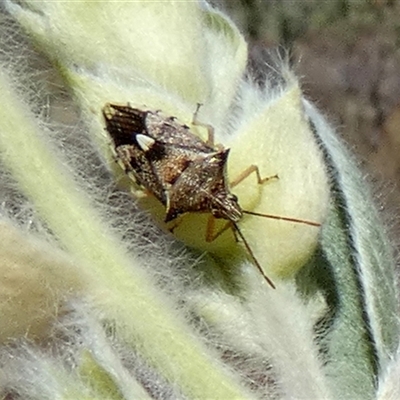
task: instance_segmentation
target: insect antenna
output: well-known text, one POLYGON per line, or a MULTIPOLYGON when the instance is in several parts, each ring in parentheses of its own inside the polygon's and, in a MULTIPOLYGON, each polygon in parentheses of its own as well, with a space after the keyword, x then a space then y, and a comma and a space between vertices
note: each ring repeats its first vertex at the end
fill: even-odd
POLYGON ((237 232, 246 248, 251 258, 261 274, 270 286, 274 289, 276 288, 274 284, 271 280, 264 272, 261 266, 255 256, 248 243, 238 226, 235 222, 231 221, 232 224, 236 232, 237 232))
POLYGON ((251 211, 243 210, 242 211, 243 213, 251 215, 258 216, 271 219, 286 221, 291 222, 308 225, 318 227, 322 226, 320 225, 322 224, 315 222, 306 220, 287 217, 277 216, 278 215, 264 214, 251 211))

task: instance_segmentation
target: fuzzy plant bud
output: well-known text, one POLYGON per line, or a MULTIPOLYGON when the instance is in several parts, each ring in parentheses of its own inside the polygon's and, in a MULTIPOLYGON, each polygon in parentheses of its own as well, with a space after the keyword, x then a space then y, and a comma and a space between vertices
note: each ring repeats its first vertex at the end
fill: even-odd
POLYGON ((0 111, 0 205, 13 227, 0 244, 0 286, 8 291, 0 299, 0 313, 10 322, 0 329, 0 397, 18 396, 29 399, 79 398, 135 398, 358 399, 374 398, 377 384, 384 394, 399 336, 398 313, 391 247, 358 169, 322 115, 302 96, 300 84, 283 59, 278 62, 272 79, 255 83, 247 66, 247 42, 231 20, 204 1, 80 1, 48 2, 4 0, 0 34, 0 86, 4 105, 0 111), (41 74, 32 57, 47 58, 50 83, 41 74), (120 107, 137 112, 116 122, 115 110, 120 107), (271 290, 263 277, 271 277, 277 289, 271 290), (28 339, 36 339, 41 347, 23 339, 26 331, 28 339), (55 116, 60 109, 64 118, 62 125, 55 116), (15 239, 7 245, 10 231, 15 239), (61 95, 53 88, 63 87, 61 95))

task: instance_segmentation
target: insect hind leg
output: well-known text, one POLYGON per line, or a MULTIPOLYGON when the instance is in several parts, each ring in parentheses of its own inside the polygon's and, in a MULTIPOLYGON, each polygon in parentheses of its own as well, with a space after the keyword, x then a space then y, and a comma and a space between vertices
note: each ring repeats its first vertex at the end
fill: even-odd
POLYGON ((258 184, 263 184, 271 180, 278 179, 279 179, 278 175, 276 173, 275 175, 262 178, 259 169, 257 165, 251 165, 247 168, 238 176, 232 181, 230 182, 230 186, 231 188, 236 186, 251 175, 252 173, 256 173, 257 181, 258 184))

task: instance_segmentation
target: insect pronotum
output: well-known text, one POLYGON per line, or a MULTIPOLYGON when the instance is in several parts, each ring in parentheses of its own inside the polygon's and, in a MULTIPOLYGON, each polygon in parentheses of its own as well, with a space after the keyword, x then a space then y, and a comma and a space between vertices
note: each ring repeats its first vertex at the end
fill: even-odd
POLYGON ((159 200, 165 208, 165 223, 169 222, 186 213, 197 212, 207 212, 211 214, 208 220, 206 235, 206 241, 211 242, 227 229, 231 228, 240 238, 253 262, 270 286, 276 287, 264 272, 238 225, 244 214, 320 227, 320 223, 299 219, 258 213, 241 209, 238 199, 230 190, 254 172, 260 185, 275 177, 261 178, 258 166, 250 165, 242 174, 228 185, 226 177, 226 166, 230 150, 215 144, 212 126, 198 123, 196 119, 199 105, 194 115, 193 124, 207 126, 208 134, 208 141, 203 141, 192 132, 188 126, 180 123, 173 117, 167 117, 156 111, 134 108, 129 105, 106 104, 103 109, 107 132, 111 137, 116 158, 121 167, 135 182, 159 200), (227 220, 227 224, 215 234, 213 234, 214 218, 227 220))

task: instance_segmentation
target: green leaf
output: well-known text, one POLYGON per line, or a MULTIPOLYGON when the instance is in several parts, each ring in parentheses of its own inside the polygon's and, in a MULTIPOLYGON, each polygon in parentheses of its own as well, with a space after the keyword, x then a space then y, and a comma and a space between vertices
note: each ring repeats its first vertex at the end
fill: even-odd
POLYGON ((375 397, 377 376, 386 366, 398 345, 399 327, 397 316, 396 283, 394 273, 395 264, 390 243, 378 216, 376 209, 361 174, 348 152, 321 115, 310 104, 305 103, 318 140, 321 144, 332 177, 331 210, 322 234, 321 247, 314 262, 317 270, 312 272, 318 287, 325 293, 331 312, 331 324, 328 334, 322 342, 327 348, 326 360, 328 373, 334 380, 334 389, 340 398, 366 399, 375 397))

